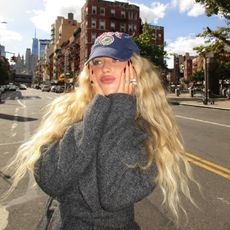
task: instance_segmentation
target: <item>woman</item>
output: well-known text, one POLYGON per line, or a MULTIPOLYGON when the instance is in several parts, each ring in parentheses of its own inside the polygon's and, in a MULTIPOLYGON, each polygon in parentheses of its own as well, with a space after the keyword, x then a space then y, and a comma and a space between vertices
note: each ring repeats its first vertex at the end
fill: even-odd
POLYGON ((178 132, 172 112, 168 104, 155 67, 146 59, 140 56, 138 47, 127 34, 116 32, 107 32, 98 37, 92 47, 90 56, 79 77, 79 86, 75 91, 58 98, 52 103, 37 132, 30 141, 21 146, 13 165, 17 164, 17 170, 14 176, 14 188, 28 170, 32 171, 38 184, 44 192, 58 200, 60 204, 59 209, 60 213, 54 222, 59 222, 50 229, 85 229, 96 229, 101 230, 118 229, 131 230, 140 229, 134 219, 134 203, 141 200, 152 192, 156 184, 161 187, 164 197, 164 201, 177 219, 179 209, 182 208, 179 197, 181 192, 192 202, 188 186, 188 178, 192 179, 189 166, 185 156, 183 147, 178 138, 178 132))

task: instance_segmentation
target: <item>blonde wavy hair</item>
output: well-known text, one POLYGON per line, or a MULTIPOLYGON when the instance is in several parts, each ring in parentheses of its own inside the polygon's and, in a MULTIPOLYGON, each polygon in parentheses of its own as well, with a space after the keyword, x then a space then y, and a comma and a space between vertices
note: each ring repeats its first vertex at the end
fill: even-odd
MULTIPOLYGON (((141 168, 146 169, 154 163, 157 165, 157 174, 155 177, 155 181, 159 186, 163 194, 163 203, 169 208, 176 219, 178 220, 179 209, 186 213, 181 202, 181 193, 193 203, 190 193, 188 182, 190 180, 194 181, 191 173, 191 169, 187 160, 183 146, 180 141, 180 137, 173 113, 167 101, 165 93, 160 81, 157 68, 146 59, 138 55, 134 54, 131 59, 134 68, 136 73, 137 85, 135 92, 137 100, 137 108, 136 121, 138 126, 149 135, 145 143, 148 156, 148 163, 141 168)), ((40 158, 42 145, 43 146, 61 138, 67 128, 73 123, 82 120, 85 111, 89 103, 93 97, 89 76, 89 71, 87 66, 85 66, 79 76, 79 87, 76 87, 74 91, 63 95, 54 100, 49 106, 48 112, 44 116, 36 133, 32 136, 30 140, 20 146, 15 159, 11 163, 8 168, 12 168, 16 171, 13 176, 13 182, 9 192, 12 192, 20 180, 25 176, 28 171, 33 172, 35 162, 40 158)))

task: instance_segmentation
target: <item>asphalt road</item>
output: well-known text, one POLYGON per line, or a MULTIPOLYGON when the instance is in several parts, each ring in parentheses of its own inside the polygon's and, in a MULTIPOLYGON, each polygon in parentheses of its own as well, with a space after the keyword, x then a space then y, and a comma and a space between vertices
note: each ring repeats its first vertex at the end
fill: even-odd
MULTIPOLYGON (((195 186, 192 186, 192 194, 199 207, 197 208, 185 201, 185 207, 187 208, 189 221, 187 225, 182 225, 179 229, 188 230, 230 230, 230 197, 229 193, 230 189, 230 165, 229 150, 230 128, 229 111, 215 110, 185 106, 171 106, 175 112, 179 127, 181 131, 189 158, 193 167, 195 176, 202 188, 202 195, 195 186)), ((4 167, 15 154, 16 149, 35 132, 46 105, 52 100, 58 96, 58 94, 45 92, 33 89, 28 89, 23 91, 10 92, 4 95, 5 99, 5 103, 0 105, 0 168, 4 167)), ((20 184, 14 193, 5 201, 0 204, 0 230, 30 230, 35 229, 43 210, 47 196, 40 189, 33 185, 34 181, 32 176, 28 176, 20 184)), ((171 230, 176 229, 175 225, 170 220, 170 216, 161 206, 162 197, 158 187, 154 192, 148 197, 136 205, 136 220, 140 225, 142 230, 171 230)), ((0 195, 8 189, 10 181, 6 176, 0 173, 0 195)), ((184 218, 180 221, 183 222, 184 218)))

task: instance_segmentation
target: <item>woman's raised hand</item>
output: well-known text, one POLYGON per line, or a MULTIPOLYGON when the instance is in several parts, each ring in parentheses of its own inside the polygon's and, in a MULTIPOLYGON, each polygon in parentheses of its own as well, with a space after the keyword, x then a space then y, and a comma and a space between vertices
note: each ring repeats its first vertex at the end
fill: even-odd
POLYGON ((129 60, 123 72, 122 73, 120 80, 120 84, 117 93, 122 93, 131 94, 133 93, 136 82, 135 72, 131 63, 129 60))

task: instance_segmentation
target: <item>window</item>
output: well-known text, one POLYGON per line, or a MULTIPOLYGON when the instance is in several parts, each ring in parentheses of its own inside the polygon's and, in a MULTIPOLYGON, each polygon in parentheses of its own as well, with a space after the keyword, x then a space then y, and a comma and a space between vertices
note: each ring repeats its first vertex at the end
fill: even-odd
POLYGON ((100 10, 100 14, 101 16, 105 16, 105 8, 102 8, 101 6, 100 10))
POLYGON ((125 15, 125 11, 123 9, 121 12, 121 18, 126 18, 125 15))
POLYGON ((104 20, 100 20, 99 25, 99 29, 104 30, 105 30, 105 21, 104 20))
POLYGON ((137 20, 137 13, 134 13, 134 19, 137 20))
POLYGON ((122 32, 126 32, 125 29, 125 24, 120 24, 120 31, 122 32))
POLYGON ((111 30, 114 31, 115 31, 115 22, 111 22, 110 25, 111 30))
POLYGON ((96 38, 96 33, 92 33, 91 36, 91 41, 93 44, 96 38))
POLYGON ((133 27, 134 31, 137 31, 137 26, 135 24, 133 27))
POLYGON ((96 19, 92 19, 91 24, 91 28, 94 28, 95 30, 96 26, 96 19))
POLYGON ((133 12, 128 12, 128 17, 131 21, 133 18, 133 12))
POLYGON ((115 9, 111 9, 111 16, 114 17, 115 17, 115 9))
POLYGON ((133 31, 133 27, 132 24, 129 24, 128 27, 128 31, 131 32, 133 31))
POLYGON ((92 6, 92 14, 95 15, 97 14, 97 7, 96 6, 92 6))

